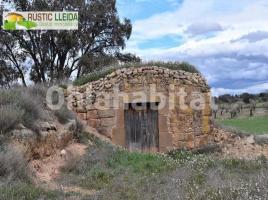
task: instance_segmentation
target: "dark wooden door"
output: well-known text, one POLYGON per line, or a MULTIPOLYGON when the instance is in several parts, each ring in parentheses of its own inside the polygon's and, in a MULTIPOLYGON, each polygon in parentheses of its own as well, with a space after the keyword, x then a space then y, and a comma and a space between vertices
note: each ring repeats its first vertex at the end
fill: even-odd
POLYGON ((150 109, 150 104, 146 103, 137 109, 134 105, 129 105, 127 110, 125 110, 125 124, 126 142, 130 150, 154 151, 158 151, 159 146, 159 142, 158 119, 158 110, 154 110, 150 109))

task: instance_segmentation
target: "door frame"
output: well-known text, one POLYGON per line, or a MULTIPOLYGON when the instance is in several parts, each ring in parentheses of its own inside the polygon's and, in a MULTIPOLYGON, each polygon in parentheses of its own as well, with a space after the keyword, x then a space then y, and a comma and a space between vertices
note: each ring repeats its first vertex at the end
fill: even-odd
MULTIPOLYGON (((153 152, 159 152, 159 143, 160 145, 159 136, 159 112, 158 105, 159 107, 159 102, 136 102, 134 103, 125 103, 124 106, 124 124, 125 142, 126 146, 129 150, 133 150, 131 149, 130 148, 130 140, 127 130, 128 132, 127 128, 129 128, 126 124, 126 114, 129 109, 132 109, 133 111, 134 112, 145 111, 147 110, 156 111, 156 123, 155 121, 156 127, 156 131, 154 135, 154 146, 144 149, 142 147, 134 150, 148 151, 153 152)), ((146 127, 147 128, 148 128, 147 124, 146 127)))

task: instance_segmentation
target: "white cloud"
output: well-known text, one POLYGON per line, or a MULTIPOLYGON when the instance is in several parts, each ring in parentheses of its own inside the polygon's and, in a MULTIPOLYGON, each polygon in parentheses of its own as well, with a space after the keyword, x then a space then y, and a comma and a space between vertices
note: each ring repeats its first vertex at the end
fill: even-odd
POLYGON ((255 31, 257 32, 253 32, 249 33, 234 41, 235 42, 243 40, 247 40, 246 41, 254 43, 255 42, 263 40, 268 39, 268 32, 264 31, 255 31))
POLYGON ((195 35, 199 35, 208 34, 208 33, 222 31, 223 29, 223 28, 220 24, 213 22, 206 23, 198 22, 190 25, 185 32, 187 34, 195 36, 195 35))
MULTIPOLYGON (((185 60, 197 65, 200 70, 206 77, 212 86, 217 86, 218 91, 224 88, 236 88, 240 87, 236 83, 241 85, 243 91, 246 89, 251 90, 250 85, 268 81, 268 39, 264 33, 268 32, 268 4, 266 0, 255 0, 253 4, 251 0, 238 0, 234 1, 218 0, 204 0, 200 1, 192 0, 185 0, 183 4, 175 11, 162 13, 153 16, 147 19, 134 22, 133 35, 127 46, 126 51, 134 52, 146 60, 156 59, 157 60, 185 60), (155 39, 171 35, 174 37, 182 37, 185 42, 179 46, 167 49, 149 48, 151 49, 140 49, 139 44, 150 39, 155 39), (208 28, 199 26, 198 29, 211 30, 216 27, 210 24, 219 25, 218 29, 223 29, 215 35, 204 37, 195 37, 189 36, 185 31, 194 24, 198 24, 209 25, 208 28)), ((233 90, 238 92, 240 90, 233 90)))

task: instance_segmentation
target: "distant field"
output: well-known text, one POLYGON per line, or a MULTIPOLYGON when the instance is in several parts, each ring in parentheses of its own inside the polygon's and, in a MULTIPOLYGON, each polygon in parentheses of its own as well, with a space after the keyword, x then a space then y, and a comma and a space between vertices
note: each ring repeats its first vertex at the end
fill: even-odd
POLYGON ((253 134, 268 134, 268 116, 264 116, 260 117, 249 117, 245 118, 231 119, 219 120, 218 123, 220 124, 228 127, 237 129, 242 131, 245 132, 253 134))

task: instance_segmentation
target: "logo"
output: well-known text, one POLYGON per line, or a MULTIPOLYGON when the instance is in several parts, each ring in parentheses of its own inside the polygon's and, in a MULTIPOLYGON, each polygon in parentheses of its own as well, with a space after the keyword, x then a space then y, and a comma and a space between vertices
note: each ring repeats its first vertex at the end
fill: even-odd
POLYGON ((3 15, 3 27, 1 27, 5 30, 77 30, 78 28, 78 12, 4 12, 3 15))

